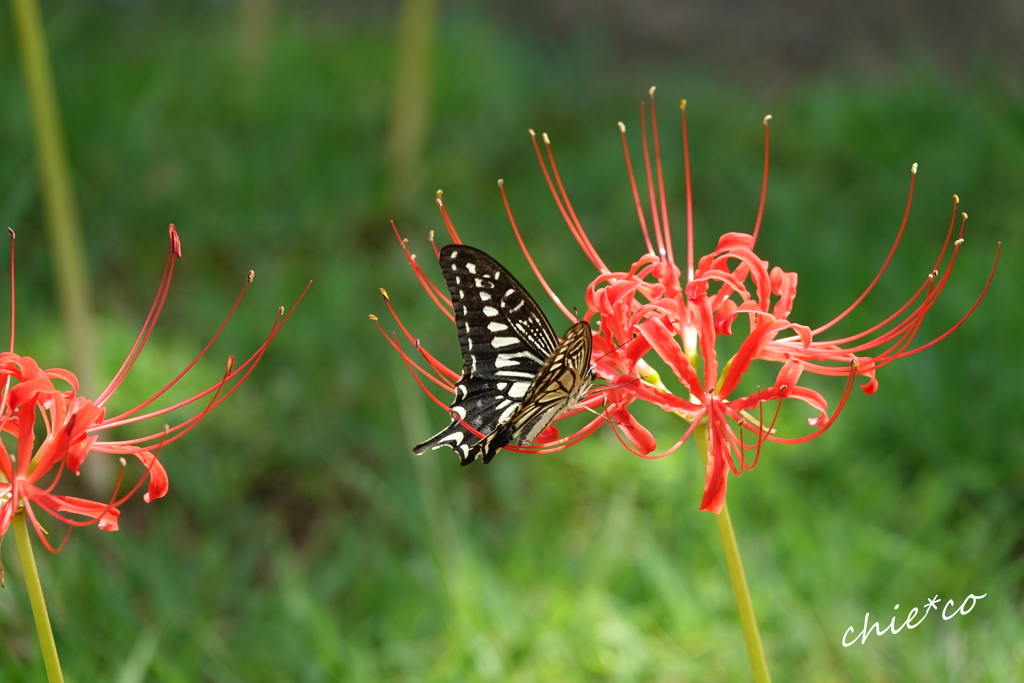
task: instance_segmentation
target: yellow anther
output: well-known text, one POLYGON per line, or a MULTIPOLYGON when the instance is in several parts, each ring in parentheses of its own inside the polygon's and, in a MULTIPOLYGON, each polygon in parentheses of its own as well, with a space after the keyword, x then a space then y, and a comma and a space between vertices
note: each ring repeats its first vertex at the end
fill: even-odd
POLYGON ((772 119, 772 115, 768 114, 763 119, 763 125, 767 125, 770 120, 772 119))

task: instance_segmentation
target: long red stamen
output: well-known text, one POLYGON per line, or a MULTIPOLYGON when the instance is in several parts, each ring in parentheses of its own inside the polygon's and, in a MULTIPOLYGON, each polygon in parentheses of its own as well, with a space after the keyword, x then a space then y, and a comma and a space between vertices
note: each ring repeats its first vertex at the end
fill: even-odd
POLYGON ((689 153, 686 108, 687 101, 683 99, 680 104, 684 160, 687 215, 687 282, 692 281, 694 274, 694 236, 693 213, 692 190, 690 160, 689 153))
POLYGON ((549 137, 547 133, 542 133, 552 173, 557 184, 558 190, 565 208, 568 213, 567 223, 570 229, 584 253, 600 272, 606 274, 610 272, 594 248, 580 222, 573 208, 558 172, 549 137))
POLYGON ((836 409, 831 416, 812 433, 803 437, 789 438, 771 436, 765 437, 769 440, 775 443, 792 444, 807 442, 817 437, 833 425, 845 406, 854 385, 855 379, 858 373, 858 364, 855 360, 850 365, 846 384, 842 396, 836 409))
POLYGON ((700 422, 704 414, 698 414, 697 418, 693 421, 684 433, 671 447, 660 453, 656 454, 644 454, 636 450, 622 438, 614 424, 612 426, 613 432, 627 451, 638 457, 646 459, 659 459, 671 454, 681 446, 689 437, 700 422))
POLYGON ((904 215, 898 232, 889 253, 872 281, 860 296, 844 311, 827 323, 813 330, 812 334, 817 335, 829 329, 843 319, 859 305, 874 288, 889 264, 898 246, 908 221, 911 209, 917 172, 917 163, 912 166, 911 182, 904 215))
MULTIPOLYGON (((137 415, 123 419, 117 418, 106 420, 87 430, 87 433, 94 433, 101 430, 145 420, 168 413, 199 400, 213 392, 219 392, 223 386, 240 375, 241 377, 205 411, 171 428, 172 432, 188 424, 188 428, 168 439, 168 443, 175 440, 191 429, 209 410, 218 405, 235 391, 248 377, 259 362, 273 339, 290 317, 307 292, 312 283, 310 280, 286 314, 282 306, 266 339, 247 360, 235 368, 233 372, 218 383, 195 395, 165 408, 142 415, 137 415)), ((97 442, 92 449, 104 452, 100 445, 124 445, 153 439, 155 434, 140 439, 106 442, 97 442)))
POLYGON ((646 220, 640 199, 630 155, 626 135, 626 127, 621 121, 617 123, 620 130, 628 174, 639 221, 648 254, 655 254, 650 238, 646 220))
POLYGON ((386 333, 380 325, 375 315, 370 318, 396 351, 405 359, 410 368, 428 378, 437 385, 443 389, 454 394, 454 385, 438 377, 427 371, 409 357, 401 347, 397 340, 386 333))
POLYGON ((666 258, 670 264, 675 265, 667 207, 662 162, 660 152, 660 141, 658 131, 655 100, 655 87, 651 87, 649 91, 649 97, 651 113, 652 133, 654 147, 659 199, 661 218, 661 230, 663 234, 663 240, 666 250, 666 258))
MULTIPOLYGON (((429 378, 434 383, 446 391, 454 394, 454 385, 444 382, 443 378, 440 378, 427 371, 409 357, 397 340, 397 337, 393 337, 384 331, 375 315, 370 317, 380 332, 401 357, 412 375, 419 382, 419 375, 429 378)), ((448 406, 439 400, 435 399, 436 402, 446 410, 450 410, 448 406)), ((426 389, 421 382, 421 387, 423 387, 425 392, 429 393, 426 389)))
POLYGON ((542 287, 558 308, 571 320, 575 320, 575 317, 561 301, 548 284, 546 280, 541 274, 526 245, 519 230, 511 210, 507 196, 505 192, 503 180, 499 179, 498 185, 510 224, 522 251, 535 275, 540 283, 542 287))
MULTIPOLYGON (((460 380, 461 374, 449 368, 426 350, 418 339, 416 339, 414 345, 431 367, 437 372, 453 380, 460 380)), ((454 385, 451 386, 454 390, 454 385)))
POLYGON ((172 223, 169 228, 170 240, 164 268, 156 296, 139 334, 128 355, 106 389, 102 392, 95 402, 96 406, 102 406, 118 387, 127 374, 145 345, 160 314, 168 293, 176 258, 180 255, 180 241, 172 223))
POLYGON ((645 103, 641 102, 640 106, 641 118, 641 137, 648 193, 648 198, 652 221, 652 228, 655 235, 655 241, 658 248, 657 256, 663 261, 666 257, 667 251, 664 241, 659 213, 657 207, 657 202, 655 186, 651 163, 647 131, 647 123, 645 103))
MULTIPOLYGON (((870 328, 859 333, 838 339, 829 341, 830 344, 845 344, 868 336, 887 325, 899 316, 925 291, 931 279, 926 279, 918 290, 906 303, 885 319, 870 328)), ((954 195, 953 213, 944 243, 932 270, 936 270, 943 259, 956 223, 958 198, 954 195)), ((963 231, 963 222, 961 222, 961 236, 963 231)))
POLYGON ((973 313, 980 304, 987 293, 995 274, 1001 250, 1001 241, 997 245, 997 251, 990 274, 982 291, 979 295, 975 302, 957 323, 941 335, 929 342, 906 352, 902 353, 899 357, 905 357, 913 355, 930 347, 936 344, 961 326, 973 313))
POLYGON ((254 278, 254 271, 250 270, 242 289, 228 313, 218 328, 205 346, 192 361, 161 389, 151 397, 135 407, 110 419, 114 421, 126 418, 140 411, 155 402, 188 373, 202 359, 219 337, 231 319, 245 295, 254 278))
MULTIPOLYGON (((59 553, 65 545, 70 535, 70 526, 66 532, 64 538, 59 546, 55 547, 50 544, 46 538, 47 533, 38 520, 31 505, 28 500, 25 500, 23 508, 31 523, 40 541, 48 551, 54 554, 59 553)), ((50 513, 56 516, 55 511, 50 513)))
POLYGON ((758 211, 752 235, 753 239, 751 245, 752 249, 756 242, 762 221, 766 200, 769 172, 769 152, 770 148, 769 123, 772 117, 770 114, 764 117, 763 122, 765 132, 764 149, 764 165, 761 192, 758 211))
POLYGON ((461 239, 457 233, 444 204, 441 190, 438 189, 436 201, 439 207, 443 221, 453 242, 457 244, 462 244, 461 239))
MULTIPOLYGON (((434 303, 450 320, 454 322, 453 305, 447 295, 442 292, 438 286, 433 283, 419 265, 415 257, 407 248, 408 240, 401 237, 401 236, 392 220, 392 228, 409 264, 421 285, 434 303)), ((439 258, 438 250, 434 244, 435 255, 439 258)))
MULTIPOLYGON (((15 334, 15 313, 16 307, 15 284, 15 256, 14 252, 15 240, 15 233, 12 228, 8 228, 10 240, 10 300, 11 304, 10 321, 10 334, 9 351, 13 354, 15 334)), ((9 407, 8 406, 7 399, 11 384, 11 376, 7 375, 5 382, 1 397, 0 395, 0 415, 4 416, 5 423, 9 407)))
POLYGON ((14 350, 15 330, 15 312, 16 308, 15 283, 15 241, 16 235, 12 228, 8 228, 10 240, 10 328, 9 350, 12 354, 14 350))
POLYGON ((547 454, 561 451, 580 442, 590 436, 600 427, 604 420, 603 416, 598 416, 592 420, 585 426, 578 431, 550 443, 536 446, 506 446, 505 449, 514 452, 528 454, 547 454))

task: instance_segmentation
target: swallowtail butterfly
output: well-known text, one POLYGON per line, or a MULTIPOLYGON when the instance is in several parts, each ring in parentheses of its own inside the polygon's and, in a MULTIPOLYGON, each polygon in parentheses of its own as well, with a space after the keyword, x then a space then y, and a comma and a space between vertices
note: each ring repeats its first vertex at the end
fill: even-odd
POLYGON ((462 375, 455 387, 455 398, 451 406, 452 424, 413 449, 417 455, 429 448, 450 447, 459 454, 461 465, 468 465, 480 455, 487 464, 498 450, 512 442, 528 446, 557 416, 574 407, 595 376, 591 367, 592 336, 589 322, 577 322, 560 342, 543 312, 526 290, 504 267, 482 251, 465 245, 447 245, 439 251, 439 262, 450 292, 464 364, 462 375), (464 427, 466 423, 483 435, 483 439, 464 427))

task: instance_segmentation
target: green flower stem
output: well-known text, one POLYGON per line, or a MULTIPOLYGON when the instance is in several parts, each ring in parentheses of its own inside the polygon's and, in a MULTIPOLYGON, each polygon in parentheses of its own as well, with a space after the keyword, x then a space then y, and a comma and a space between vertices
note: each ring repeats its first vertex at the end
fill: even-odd
POLYGON ((32 114, 32 121, 43 203, 60 304, 69 342, 68 353, 85 395, 92 395, 96 386, 93 364, 93 332, 90 289, 76 196, 73 187, 54 81, 40 12, 37 0, 10 0, 19 47, 24 80, 32 114))
POLYGON ((417 194, 421 183, 421 168, 426 127, 429 116, 432 57, 438 0, 402 0, 399 10, 394 91, 394 109, 387 149, 391 201, 406 211, 417 194))
POLYGON ((32 549, 24 512, 18 512, 14 517, 12 523, 20 560, 31 604, 49 683, 63 683, 63 677, 39 577, 32 549))
MULTIPOLYGON (((770 677, 758 629, 756 618, 737 543, 727 505, 723 505, 721 512, 715 515, 729 573, 732 587, 746 644, 749 659, 755 683, 770 683, 770 677)), ((694 435, 705 469, 708 461, 708 443, 706 422, 702 422, 694 430, 694 435)))

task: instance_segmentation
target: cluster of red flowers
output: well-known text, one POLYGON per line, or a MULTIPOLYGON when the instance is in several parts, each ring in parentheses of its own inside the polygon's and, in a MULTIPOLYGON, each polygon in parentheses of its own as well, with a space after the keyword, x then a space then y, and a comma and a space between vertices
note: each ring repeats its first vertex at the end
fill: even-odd
POLYGON ((11 231, 11 322, 10 351, 0 353, 0 382, 4 383, 0 399, 0 429, 18 440, 12 453, 0 441, 0 539, 5 534, 15 513, 23 510, 45 546, 54 553, 61 548, 48 542, 36 508, 71 527, 93 524, 110 531, 118 529, 119 507, 149 479, 144 498, 148 503, 167 494, 168 476, 158 457, 163 446, 183 436, 246 380, 263 356, 267 348, 304 295, 305 289, 287 313, 281 307, 267 337, 249 358, 237 366, 230 356, 222 379, 206 389, 170 406, 143 412, 185 376, 208 351, 234 313, 254 276, 251 270, 241 293, 217 332, 195 359, 159 391, 136 407, 112 417, 106 417, 106 403, 122 383, 151 335, 167 296, 176 259, 181 256, 180 239, 172 224, 168 251, 158 291, 142 329, 129 354, 109 385, 94 401, 80 395, 77 377, 64 369, 41 369, 34 359, 14 353, 14 235, 11 231), (97 501, 53 493, 66 467, 77 474, 89 454, 95 452, 122 456, 120 471, 109 500, 97 501), (100 440, 100 435, 129 424, 155 419, 201 400, 206 405, 194 416, 146 436, 120 440, 100 440), (123 456, 135 456, 146 469, 143 475, 127 492, 119 492, 126 464, 123 456), (36 448, 37 422, 46 430, 41 442, 36 448))
MULTIPOLYGON (((677 264, 667 209, 653 89, 650 93, 650 136, 646 106, 641 103, 641 141, 646 197, 639 190, 623 123, 619 123, 624 153, 645 251, 626 271, 612 271, 595 250, 575 212, 560 178, 547 134, 542 135, 544 150, 530 130, 540 166, 563 220, 598 273, 586 291, 586 319, 594 327, 593 346, 594 369, 609 385, 588 396, 562 418, 599 405, 624 447, 641 458, 660 458, 676 450, 699 425, 706 425, 709 445, 702 509, 719 513, 725 501, 727 472, 738 475, 756 465, 763 442, 798 443, 821 435, 839 416, 857 375, 867 378, 861 389, 870 394, 877 389, 876 370, 895 360, 929 348, 954 330, 970 316, 986 293, 998 261, 998 248, 989 279, 974 305, 947 332, 923 344, 913 345, 923 320, 944 289, 962 244, 966 214, 959 214, 956 195, 946 237, 933 268, 917 291, 891 315, 865 331, 841 338, 827 339, 823 334, 853 311, 874 288, 896 251, 909 217, 918 165, 913 165, 906 210, 889 254, 867 289, 837 317, 815 329, 790 320, 798 274, 770 266, 754 252, 765 204, 768 177, 769 117, 765 117, 765 161, 759 209, 751 234, 734 232, 722 235, 714 251, 694 261, 693 217, 685 101, 681 105, 686 188, 686 262, 677 264), (682 416, 690 424, 670 447, 657 452, 655 438, 633 416, 628 407, 638 399, 682 416), (777 437, 774 428, 779 406, 784 399, 803 401, 819 414, 810 420, 813 432, 794 438, 777 437), (804 372, 847 378, 845 390, 831 415, 823 395, 798 384, 804 372), (773 385, 744 395, 739 392, 741 380, 756 359, 780 364, 773 385), (736 318, 745 316, 750 328, 735 354, 722 362, 715 341, 732 333, 736 318), (654 351, 689 393, 685 398, 670 392, 644 357, 654 351), (770 422, 764 423, 764 404, 775 402, 770 422)), ((424 368, 401 350, 397 338, 388 337, 425 389, 420 375, 451 392, 459 375, 431 356, 398 321, 405 334, 427 361, 424 368)), ((551 428, 538 439, 539 446, 511 449, 541 452, 563 449, 593 433, 602 422, 600 416, 573 434, 562 438, 551 428)), ((567 318, 576 319, 548 285, 534 263, 513 218, 502 181, 498 181, 510 222, 522 249, 541 284, 567 318)), ((432 283, 399 237, 413 271, 435 304, 452 320, 451 305, 440 289, 432 283)), ((438 203, 451 240, 461 243, 439 195, 438 203)))

